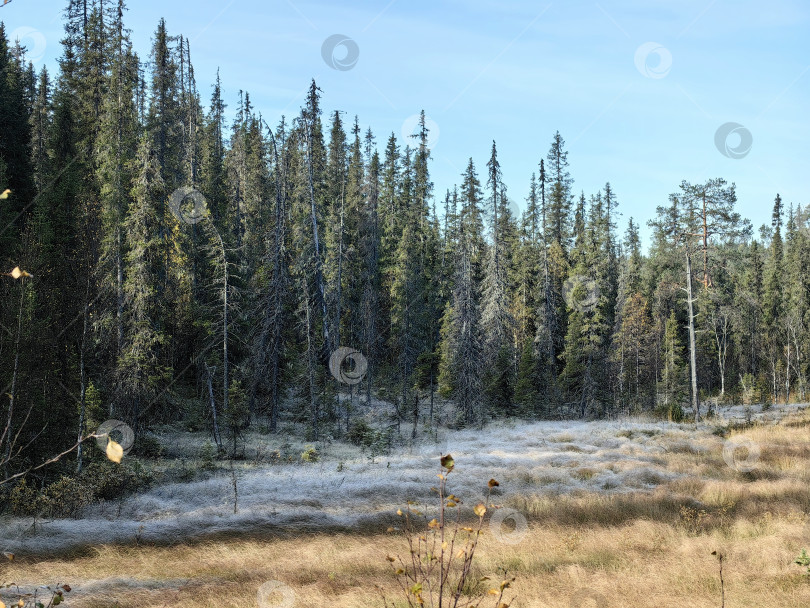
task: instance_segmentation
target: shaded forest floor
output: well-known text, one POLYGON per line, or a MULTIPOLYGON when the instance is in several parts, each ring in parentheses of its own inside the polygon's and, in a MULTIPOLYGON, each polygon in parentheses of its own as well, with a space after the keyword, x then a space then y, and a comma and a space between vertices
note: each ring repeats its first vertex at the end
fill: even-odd
MULTIPOLYGON (((502 482, 495 500, 526 519, 527 533, 485 527, 476 563, 478 573, 496 576, 499 568, 516 577, 514 607, 720 607, 720 584, 714 551, 723 552, 726 606, 789 607, 810 604, 810 580, 793 561, 802 548, 810 549, 810 410, 771 412, 779 420, 729 429, 713 422, 699 427, 647 421, 499 423, 478 431, 458 431, 375 458, 337 443, 323 449, 317 463, 243 464, 237 473, 238 507, 233 514, 232 477, 223 473, 189 482, 161 485, 126 500, 116 514, 90 510, 82 520, 53 520, 17 537, 18 559, 5 565, 0 578, 30 591, 37 584, 70 583, 68 606, 256 606, 256 590, 266 581, 282 581, 295 595, 295 606, 368 607, 382 605, 376 584, 394 597, 395 581, 385 555, 408 553, 404 538, 384 532, 405 500, 429 501, 437 467, 435 451, 449 449, 457 460, 451 491, 474 505, 491 476, 502 482)), ((4 541, 9 540, 15 522, 4 522, 4 541)), ((8 605, 15 596, 5 589, 0 596, 8 605)))

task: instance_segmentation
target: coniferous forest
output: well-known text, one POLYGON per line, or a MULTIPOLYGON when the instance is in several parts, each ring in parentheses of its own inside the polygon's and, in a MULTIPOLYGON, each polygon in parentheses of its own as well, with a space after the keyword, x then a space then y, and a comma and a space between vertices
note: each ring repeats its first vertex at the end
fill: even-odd
MULTIPOLYGON (((618 221, 622 195, 608 182, 596 193, 577 189, 576 164, 559 132, 549 133, 548 149, 537 149, 536 172, 525 177, 530 193, 519 216, 513 214, 494 141, 488 158, 470 158, 452 191, 434 191, 425 114, 412 141, 403 141, 320 105, 321 91, 313 80, 299 113, 268 124, 246 90, 235 99, 222 99, 219 76, 212 91, 198 91, 189 41, 159 22, 148 57, 133 52, 124 3, 69 0, 58 72, 37 71, 0 24, 0 193, 0 257, 4 274, 0 279, 0 459, 7 479, 71 448, 106 418, 124 419, 138 434, 158 423, 182 423, 211 432, 222 449, 236 449, 240 432, 261 420, 272 433, 288 422, 304 429, 308 440, 345 436, 352 428, 355 403, 379 401, 391 409, 390 422, 404 435, 432 428, 435 401, 454 403, 453 426, 478 426, 497 418, 547 419, 602 418, 645 412, 675 421, 711 416, 712 404, 804 401, 809 367, 810 219, 806 209, 773 193, 771 224, 756 230, 735 211, 736 187, 719 176, 671 185, 672 194, 647 217, 618 221), (342 345, 361 352, 367 364, 361 383, 342 386, 329 371, 330 356, 342 345), (639 227, 647 222, 653 232, 649 249, 643 252, 639 227), (226 121, 227 104, 236 118, 226 121)), ((71 468, 82 468, 82 448, 65 457, 71 468)))

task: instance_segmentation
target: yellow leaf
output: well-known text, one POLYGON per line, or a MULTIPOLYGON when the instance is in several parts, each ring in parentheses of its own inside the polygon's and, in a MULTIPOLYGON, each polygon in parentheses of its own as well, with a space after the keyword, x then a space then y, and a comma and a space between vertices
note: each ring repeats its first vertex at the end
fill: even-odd
POLYGON ((405 573, 405 570, 401 568, 398 568, 395 572, 396 575, 400 575, 405 573))
POLYGON ((3 200, 8 198, 9 194, 11 194, 11 190, 9 189, 7 189, 0 193, 0 200, 3 200))
POLYGON ((441 466, 449 471, 453 469, 454 465, 454 461, 453 457, 449 454, 442 456, 440 460, 441 466))
POLYGON ((439 522, 434 518, 428 523, 428 527, 431 528, 435 528, 440 526, 439 522))
POLYGON ((489 595, 499 595, 499 591, 495 589, 489 589, 488 592, 489 595))
POLYGON ((121 462, 123 455, 123 450, 122 446, 113 440, 108 438, 108 442, 106 450, 106 454, 109 459, 114 462, 119 463, 121 462))
POLYGON ((391 556, 386 556, 386 559, 390 562, 394 562, 395 560, 396 559, 391 556))
POLYGON ((15 279, 19 279, 21 277, 30 277, 33 275, 30 275, 27 271, 21 270, 19 267, 15 267, 9 274, 15 279))
POLYGON ((446 505, 446 506, 450 508, 458 506, 457 505, 457 503, 449 499, 446 505))
POLYGON ((15 554, 10 552, 3 552, 3 554, 9 561, 13 561, 15 554))
POLYGON ((466 553, 465 553, 464 549, 461 549, 457 552, 456 557, 458 559, 462 559, 465 557, 466 553))
POLYGON ((488 483, 489 488, 491 488, 496 487, 500 485, 499 482, 494 479, 490 479, 488 483))
POLYGON ((480 503, 474 507, 474 512, 479 518, 484 516, 486 512, 486 508, 484 504, 480 503))
POLYGON ((397 511, 397 515, 402 516, 403 516, 403 513, 401 509, 398 509, 397 511))

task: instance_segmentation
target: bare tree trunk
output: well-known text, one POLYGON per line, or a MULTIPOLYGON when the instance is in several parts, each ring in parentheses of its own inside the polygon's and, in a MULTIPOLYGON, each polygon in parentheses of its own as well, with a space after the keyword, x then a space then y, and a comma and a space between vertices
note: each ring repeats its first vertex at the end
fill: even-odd
POLYGON ((340 218, 338 250, 338 264, 337 283, 336 287, 337 291, 337 295, 335 321, 335 339, 337 347, 341 346, 340 330, 342 305, 342 268, 344 228, 344 208, 345 206, 344 185, 342 182, 341 187, 340 218))
POLYGON ((431 365, 430 374, 430 401, 429 418, 429 422, 430 428, 433 428, 434 422, 434 374, 433 365, 431 365))
MULTIPOLYGON (((124 333, 123 321, 124 305, 124 292, 123 288, 124 278, 122 252, 122 237, 120 225, 116 227, 116 294, 117 338, 117 356, 120 356, 123 349, 124 333)), ((112 409, 112 399, 110 406, 112 409)), ((110 414, 112 417, 112 410, 110 414)))
POLYGON ((8 478, 8 465, 11 457, 13 429, 13 419, 14 405, 19 365, 19 348, 22 324, 22 315, 24 300, 25 279, 23 277, 20 284, 20 300, 18 314, 18 325, 15 340, 15 352, 11 386, 8 394, 9 398, 9 406, 6 426, 0 439, 0 443, 5 438, 5 451, 3 459, 4 467, 4 475, 8 478))
POLYGON ((413 399, 413 407, 412 411, 413 419, 413 424, 411 436, 412 440, 416 438, 417 432, 419 412, 419 399, 418 394, 414 394, 413 399))
POLYGON ((638 408, 640 401, 640 350, 637 341, 636 348, 636 359, 635 398, 636 403, 638 408))
POLYGON ((223 413, 227 415, 229 411, 229 376, 228 353, 228 282, 229 278, 228 267, 228 263, 223 241, 219 233, 214 226, 212 220, 211 225, 217 237, 219 242, 223 265, 223 334, 223 413))
POLYGON ((322 310, 324 342, 325 341, 324 347, 327 355, 331 347, 328 326, 328 319, 320 253, 316 207, 316 203, 314 195, 311 152, 311 136, 309 124, 305 124, 304 132, 307 142, 307 169, 311 211, 311 217, 313 233, 314 250, 316 281, 316 286, 318 290, 322 310))
POLYGON ((314 376, 314 369, 312 357, 312 350, 311 331, 312 327, 311 316, 311 310, 309 300, 309 291, 307 287, 306 279, 303 280, 304 286, 306 309, 307 363, 307 369, 310 400, 310 410, 313 434, 313 440, 318 441, 318 406, 316 396, 316 390, 314 376))
POLYGON ((90 273, 87 273, 87 283, 83 313, 83 326, 79 352, 80 384, 80 406, 77 445, 77 473, 81 473, 83 462, 83 438, 85 431, 86 407, 86 385, 85 362, 85 343, 87 331, 89 300, 90 277, 90 273))
POLYGON ((799 398, 802 403, 805 399, 805 377, 801 365, 801 352, 798 337, 798 333, 794 328, 793 335, 793 341, 795 349, 795 361, 796 359, 795 367, 797 374, 797 379, 799 394, 799 398))
POLYGON ((785 345, 786 360, 785 383, 785 388, 786 392, 785 401, 786 405, 789 401, 790 389, 790 380, 791 360, 792 350, 789 341, 785 345))
POLYGON ((689 337, 692 394, 692 404, 695 414, 695 423, 699 422, 700 418, 698 386, 696 363, 696 345, 694 321, 692 282, 692 273, 690 252, 687 247, 686 252, 687 295, 689 337))
POLYGON ((222 450, 222 443, 218 425, 217 413, 212 384, 212 373, 207 364, 208 363, 204 363, 206 372, 207 384, 211 409, 213 418, 213 438, 219 450, 222 450))
POLYGON ((725 373, 728 344, 728 314, 720 313, 715 313, 714 325, 719 369, 721 384, 720 396, 723 397, 725 393, 725 373), (716 317, 719 314, 719 318, 716 317))

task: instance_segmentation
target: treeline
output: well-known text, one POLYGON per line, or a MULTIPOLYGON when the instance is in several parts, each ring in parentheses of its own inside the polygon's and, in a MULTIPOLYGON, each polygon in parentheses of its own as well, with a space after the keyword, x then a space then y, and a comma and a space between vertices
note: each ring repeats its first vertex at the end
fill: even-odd
POLYGON ((525 211, 517 218, 511 212, 495 143, 480 170, 470 158, 458 186, 445 193, 433 192, 424 113, 413 141, 398 142, 393 134, 379 145, 372 131, 336 112, 324 116, 314 81, 298 116, 268 125, 245 92, 238 95, 234 121, 227 125, 218 75, 207 105, 197 89, 188 40, 158 25, 148 59, 135 54, 124 21, 124 1, 69 0, 58 74, 36 71, 0 25, 0 189, 12 192, 0 205, 0 257, 5 268, 19 267, 33 276, 0 280, 0 376, 3 392, 0 448, 7 472, 24 468, 73 443, 107 417, 124 419, 139 432, 153 423, 182 421, 193 427, 230 429, 233 437, 259 415, 276 432, 282 419, 304 422, 313 438, 347 431, 352 411, 327 367, 331 351, 348 345, 364 353, 369 366, 358 393, 395 403, 394 423, 424 424, 435 391, 457 404, 458 424, 475 424, 500 415, 544 418, 598 416, 653 410, 679 420, 684 404, 711 396, 750 401, 805 399, 807 371, 808 216, 801 207, 784 209, 777 195, 771 227, 763 227, 758 238, 734 210, 735 188, 720 179, 681 185, 650 223, 655 232, 648 256, 642 253, 637 222, 619 228, 618 197, 608 183, 596 194, 576 193, 564 141, 558 132, 531 177, 525 211))

